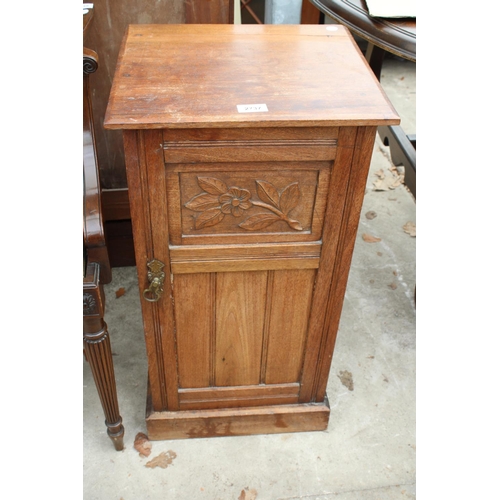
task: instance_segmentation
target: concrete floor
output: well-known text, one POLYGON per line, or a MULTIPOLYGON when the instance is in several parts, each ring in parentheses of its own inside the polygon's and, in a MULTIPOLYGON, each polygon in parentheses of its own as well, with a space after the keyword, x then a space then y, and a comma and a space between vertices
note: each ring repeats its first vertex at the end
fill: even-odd
MULTIPOLYGON (((327 431, 302 433, 152 442, 152 454, 142 459, 132 445, 137 432, 146 432, 144 417, 146 394, 147 367, 135 267, 113 269, 113 282, 106 287, 107 305, 106 318, 111 338, 120 410, 125 428, 125 450, 117 453, 107 435, 100 403, 88 365, 84 362, 83 462, 84 466, 83 497, 87 500, 144 500, 148 499, 211 500, 268 500, 289 499, 384 500, 416 498, 415 385, 415 326, 416 312, 414 303, 416 239, 402 229, 407 222, 416 222, 416 206, 413 198, 404 186, 388 188, 395 180, 388 150, 377 137, 364 203, 328 386, 331 415, 327 431), (146 463, 162 452, 174 452, 175 457, 167 468, 146 468, 146 463), (343 385, 338 373, 345 370, 352 374, 353 391, 343 385), (369 243, 361 238, 363 233, 381 238, 381 242, 369 243), (127 293, 117 299, 114 292, 123 287, 127 293), (376 212, 376 217, 367 219, 366 212, 376 212), (374 182, 381 180, 381 190, 376 190, 374 182), (380 170, 386 177, 380 180, 380 170)), ((415 133, 415 64, 397 59, 390 59, 385 62, 381 83, 400 115, 406 133, 415 133)))

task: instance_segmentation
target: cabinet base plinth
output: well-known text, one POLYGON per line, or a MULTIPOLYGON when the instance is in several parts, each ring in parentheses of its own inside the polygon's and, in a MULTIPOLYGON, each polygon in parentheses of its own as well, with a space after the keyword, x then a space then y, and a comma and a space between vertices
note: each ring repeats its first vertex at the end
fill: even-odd
POLYGON ((146 419, 148 436, 150 440, 158 440, 215 437, 312 431, 321 431, 327 429, 330 411, 327 397, 323 403, 283 405, 247 408, 233 408, 229 409, 155 412, 148 405, 146 419))

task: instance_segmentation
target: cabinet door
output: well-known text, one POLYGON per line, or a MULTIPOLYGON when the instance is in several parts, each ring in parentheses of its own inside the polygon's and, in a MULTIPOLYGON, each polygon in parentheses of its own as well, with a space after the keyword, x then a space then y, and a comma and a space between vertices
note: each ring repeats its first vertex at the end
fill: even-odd
POLYGON ((179 378, 179 403, 181 409, 218 408, 238 406, 261 406, 267 404, 297 403, 310 308, 316 269, 298 269, 292 270, 234 271, 230 272, 181 274, 174 275, 173 281, 179 378))
POLYGON ((206 409, 298 403, 305 345, 314 286, 321 248, 320 242, 332 161, 229 162, 165 163, 165 178, 167 193, 170 266, 172 279, 179 391, 179 409, 206 409))
POLYGON ((188 410, 259 406, 313 402, 324 397, 324 371, 328 372, 342 301, 368 166, 365 161, 353 179, 351 169, 358 144, 373 142, 374 129, 360 142, 359 128, 347 128, 339 134, 346 146, 337 148, 338 129, 287 131, 252 131, 245 140, 245 132, 214 131, 177 136, 171 131, 126 132, 127 166, 139 279, 142 287, 148 286, 146 263, 155 258, 163 263, 166 276, 163 295, 159 302, 142 302, 149 369, 151 397, 154 410, 188 410))

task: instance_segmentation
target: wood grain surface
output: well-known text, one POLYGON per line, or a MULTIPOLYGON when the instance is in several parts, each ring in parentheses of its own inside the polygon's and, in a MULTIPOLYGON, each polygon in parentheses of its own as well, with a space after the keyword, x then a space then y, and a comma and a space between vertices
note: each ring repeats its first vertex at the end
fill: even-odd
POLYGON ((260 381, 260 363, 266 304, 267 271, 256 271, 253 272, 218 273, 216 285, 215 324, 216 332, 215 363, 215 386, 257 385, 260 381))
POLYGON ((325 25, 131 25, 128 29, 119 57, 104 123, 107 129, 162 128, 188 128, 305 126, 372 125, 400 123, 398 117, 346 28, 339 26, 333 32, 325 25), (268 112, 238 113, 237 105, 266 104, 268 112))
POLYGON ((273 405, 251 408, 230 408, 215 410, 201 410, 183 411, 180 419, 179 412, 153 412, 150 407, 147 412, 146 421, 149 440, 158 440, 232 436, 252 434, 263 434, 284 433, 306 431, 319 431, 327 429, 330 410, 327 402, 321 404, 295 405, 273 405))
POLYGON ((107 127, 123 128, 139 284, 141 291, 148 287, 148 261, 159 259, 165 266, 164 294, 154 303, 141 298, 149 369, 149 406, 147 423, 150 439, 162 439, 326 429, 329 413, 326 389, 377 125, 399 120, 347 31, 341 27, 331 32, 324 26, 159 26, 131 26, 124 43, 108 110, 107 127), (252 97, 247 103, 267 103, 268 112, 238 114, 235 110, 243 95, 252 97))

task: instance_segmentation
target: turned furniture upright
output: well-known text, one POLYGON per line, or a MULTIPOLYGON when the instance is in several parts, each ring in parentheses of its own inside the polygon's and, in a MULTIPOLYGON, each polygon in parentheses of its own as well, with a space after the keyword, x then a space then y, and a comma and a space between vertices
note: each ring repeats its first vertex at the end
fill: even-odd
POLYGON ((136 259, 149 368, 149 389, 146 420, 150 439, 162 439, 319 430, 326 429, 330 412, 326 389, 377 125, 399 124, 398 117, 347 30, 340 26, 284 25, 130 25, 122 45, 105 120, 105 127, 123 130, 136 259))
MULTIPOLYGON (((105 305, 104 284, 111 282, 111 270, 104 231, 99 173, 95 143, 95 139, 92 94, 89 83, 89 77, 98 69, 98 56, 94 51, 84 46, 83 51, 83 244, 83 337, 84 355, 89 364, 96 386, 104 413, 107 432, 117 451, 123 450, 124 429, 119 410, 110 340, 107 326, 104 320, 105 305)), ((93 8, 83 9, 83 36, 85 44, 89 26, 93 16, 93 8)))

